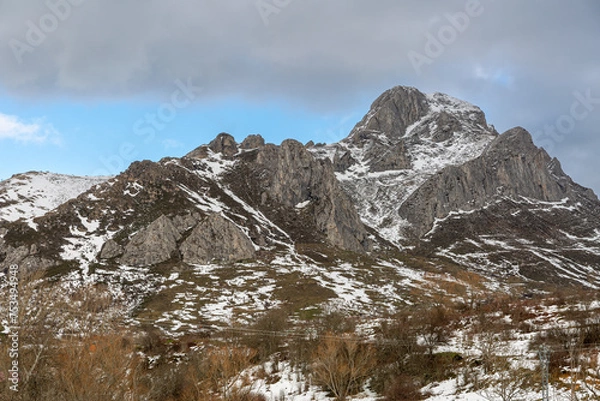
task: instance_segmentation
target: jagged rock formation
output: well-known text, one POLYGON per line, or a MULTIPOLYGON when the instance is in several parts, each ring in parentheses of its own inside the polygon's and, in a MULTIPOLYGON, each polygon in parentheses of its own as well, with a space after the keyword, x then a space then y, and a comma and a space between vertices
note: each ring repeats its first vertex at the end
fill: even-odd
POLYGON ((240 145, 240 149, 249 150, 259 148, 264 146, 265 142, 261 135, 248 135, 250 136, 246 137, 240 145))
MULTIPOLYGON (((459 166, 448 166, 429 179, 414 192, 402 205, 399 210, 399 215, 410 223, 416 236, 420 237, 431 229, 435 220, 444 218, 454 211, 468 211, 481 208, 503 197, 517 199, 524 197, 546 202, 557 202, 567 198, 576 201, 577 193, 570 178, 563 173, 558 160, 552 158, 543 150, 535 146, 529 133, 518 126, 493 140, 480 157, 459 166)), ((587 191, 580 194, 587 196, 592 195, 587 191)))
POLYGON ((294 240, 301 239, 318 242, 324 239, 331 245, 358 252, 369 248, 366 231, 351 201, 338 184, 331 163, 327 160, 318 160, 300 143, 294 140, 286 140, 279 146, 269 144, 240 156, 240 163, 233 168, 226 178, 249 203, 258 205, 263 213, 287 229, 294 240), (283 207, 287 217, 283 219, 273 215, 277 206, 283 207), (298 209, 302 209, 303 222, 298 228, 297 220, 298 209), (247 180, 240 180, 239 177, 247 177, 247 180))
POLYGON ((393 141, 401 139, 407 130, 407 128, 428 114, 430 107, 426 95, 413 88, 403 87, 396 87, 386 91, 374 101, 369 112, 356 126, 350 134, 348 139, 355 144, 362 144, 372 138, 373 134, 377 135, 385 132, 388 139, 393 141))
POLYGON ((218 261, 227 263, 254 258, 258 249, 291 249, 299 243, 321 243, 345 250, 362 253, 370 248, 366 230, 351 202, 337 182, 331 162, 319 160, 301 144, 293 140, 285 141, 279 146, 268 144, 258 135, 248 137, 240 146, 231 135, 222 133, 208 145, 202 146, 181 159, 165 159, 157 163, 146 161, 133 163, 124 173, 97 186, 64 203, 51 212, 27 222, 22 219, 5 223, 0 252, 1 262, 26 262, 43 269, 70 259, 86 266, 95 261, 132 266, 151 266, 168 262, 190 264, 218 261))
POLYGON ((231 135, 224 133, 220 133, 214 140, 209 143, 208 148, 215 153, 220 153, 226 157, 231 157, 238 153, 238 145, 235 140, 231 135))
POLYGON ((484 113, 477 107, 443 94, 426 95, 411 87, 395 87, 385 92, 375 101, 366 115, 354 128, 348 137, 338 143, 324 146, 314 146, 309 149, 318 157, 331 160, 343 189, 350 195, 360 214, 361 219, 387 240, 399 246, 402 244, 408 222, 398 214, 398 209, 418 187, 444 167, 452 165, 459 165, 480 155, 483 150, 497 135, 495 129, 487 124, 484 113))

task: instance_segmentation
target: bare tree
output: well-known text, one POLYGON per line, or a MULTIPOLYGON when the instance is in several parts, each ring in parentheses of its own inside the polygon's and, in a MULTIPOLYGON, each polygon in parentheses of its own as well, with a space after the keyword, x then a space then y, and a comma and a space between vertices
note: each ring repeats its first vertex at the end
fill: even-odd
POLYGON ((600 356, 599 351, 596 349, 590 352, 582 359, 584 362, 581 369, 582 373, 582 382, 584 386, 590 394, 593 400, 600 400, 600 356))
POLYGON ((206 375, 211 390, 220 394, 223 399, 231 401, 241 397, 242 387, 240 382, 243 377, 244 370, 250 366, 253 359, 256 355, 256 351, 246 347, 237 347, 223 346, 209 350, 206 359, 206 375))
POLYGON ((495 365, 495 372, 491 379, 485 383, 487 388, 480 393, 484 398, 490 401, 517 401, 526 400, 527 389, 533 385, 534 373, 533 371, 523 368, 512 367, 509 361, 505 359, 500 362, 499 358, 495 365))
POLYGON ((318 348, 314 356, 313 373, 317 383, 321 384, 330 391, 335 396, 337 401, 345 401, 348 396, 359 391, 366 380, 369 376, 375 364, 375 353, 371 346, 364 344, 351 337, 339 338, 330 335, 325 337, 324 341, 318 348))
MULTIPOLYGON (((76 363, 92 363, 89 359, 84 358, 81 350, 86 348, 86 341, 95 336, 100 340, 111 337, 106 341, 112 346, 119 343, 120 336, 115 334, 116 322, 101 313, 112 305, 111 299, 107 292, 92 285, 82 287, 74 291, 67 291, 59 285, 47 282, 43 271, 35 272, 24 270, 18 273, 18 288, 17 292, 18 308, 18 351, 19 371, 18 396, 20 400, 36 400, 73 399, 67 398, 70 391, 67 387, 74 387, 73 383, 66 385, 67 375, 73 380, 85 380, 84 376, 94 370, 81 366, 75 366, 76 363)), ((103 345, 93 359, 99 363, 120 363, 125 361, 116 357, 121 351, 106 355, 107 348, 103 345)), ((4 301, 8 298, 5 287, 0 290, 2 315, 5 315, 4 301)), ((2 351, 0 358, 0 367, 12 362, 8 359, 9 354, 2 351)), ((92 378, 85 387, 88 391, 92 391, 92 378)), ((104 370, 103 381, 109 380, 108 371, 104 370)), ((121 373, 114 376, 122 378, 121 373)), ((7 346, 0 344, 0 349, 7 346)))

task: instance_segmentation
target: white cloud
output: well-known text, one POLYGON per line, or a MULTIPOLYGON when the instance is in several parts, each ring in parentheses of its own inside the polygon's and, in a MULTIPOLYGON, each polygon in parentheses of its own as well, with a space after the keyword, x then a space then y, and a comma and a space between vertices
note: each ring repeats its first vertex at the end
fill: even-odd
POLYGON ((11 140, 22 143, 27 143, 43 144, 45 143, 60 144, 61 140, 60 133, 54 128, 52 124, 44 122, 42 118, 29 122, 24 121, 16 116, 4 114, 0 113, 0 140, 11 140))

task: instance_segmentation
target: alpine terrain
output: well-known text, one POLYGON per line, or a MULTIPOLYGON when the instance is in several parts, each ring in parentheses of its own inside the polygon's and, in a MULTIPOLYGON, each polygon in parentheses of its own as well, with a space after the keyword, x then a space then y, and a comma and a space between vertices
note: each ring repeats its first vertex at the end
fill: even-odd
MULTIPOLYGON (((160 344, 177 341, 178 347, 160 351, 163 358, 185 359, 189 348, 208 350, 200 338, 225 344, 233 335, 255 352, 249 362, 208 393, 228 399, 244 388, 267 399, 341 399, 357 394, 364 399, 492 399, 504 383, 487 358, 520 354, 525 363, 504 369, 538 369, 537 345, 557 320, 569 327, 588 326, 600 306, 590 295, 565 301, 564 291, 592 295, 600 286, 600 202, 592 190, 576 184, 562 169, 559 161, 533 143, 531 135, 520 126, 499 134, 478 107, 441 93, 425 94, 414 88, 397 86, 382 94, 344 140, 329 144, 286 140, 279 145, 266 143, 260 135, 251 135, 239 142, 226 132, 180 158, 136 162, 116 177, 77 177, 31 172, 0 182, 0 269, 7 278, 12 265, 39 282, 67 321, 49 313, 47 326, 59 336, 76 334, 89 316, 96 316, 86 330, 101 331, 109 320, 138 333, 153 332, 160 344), (346 346, 362 344, 353 356, 367 350, 379 358, 364 365, 371 372, 342 391, 320 376, 319 366, 333 350, 328 338, 347 339, 346 346), (292 354, 300 340, 325 341, 297 360, 292 354), (404 357, 395 360, 378 346, 405 341, 404 357), (466 335, 475 327, 497 327, 504 321, 502 331, 466 335), (575 324, 569 311, 590 312, 575 324), (409 357, 420 346, 425 350, 419 360, 409 357), (418 360, 431 361, 426 367, 408 366, 418 360), (98 292, 103 301, 85 301, 98 292), (84 319, 81 314, 90 304, 95 305, 84 319), (435 369, 421 376, 417 369, 435 369), (263 348, 266 337, 274 347, 263 348), (415 325, 415 332, 400 329, 415 325)), ((539 397, 540 391, 534 373, 516 386, 529 397, 539 397)), ((572 356, 556 363, 556 382, 569 383, 565 366, 576 362, 572 356)), ((591 397, 598 387, 586 386, 581 369, 579 393, 591 397)), ((158 351, 147 342, 144 350, 152 368, 158 351)), ((597 346, 600 337, 587 340, 597 346)))

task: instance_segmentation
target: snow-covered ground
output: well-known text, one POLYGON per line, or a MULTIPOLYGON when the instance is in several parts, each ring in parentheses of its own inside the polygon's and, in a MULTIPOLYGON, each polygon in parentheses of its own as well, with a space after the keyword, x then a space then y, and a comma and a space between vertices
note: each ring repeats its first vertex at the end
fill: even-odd
POLYGON ((14 176, 0 183, 0 220, 11 221, 22 219, 35 229, 33 219, 42 215, 86 191, 95 185, 105 182, 110 177, 82 177, 40 172, 32 172, 14 176))

